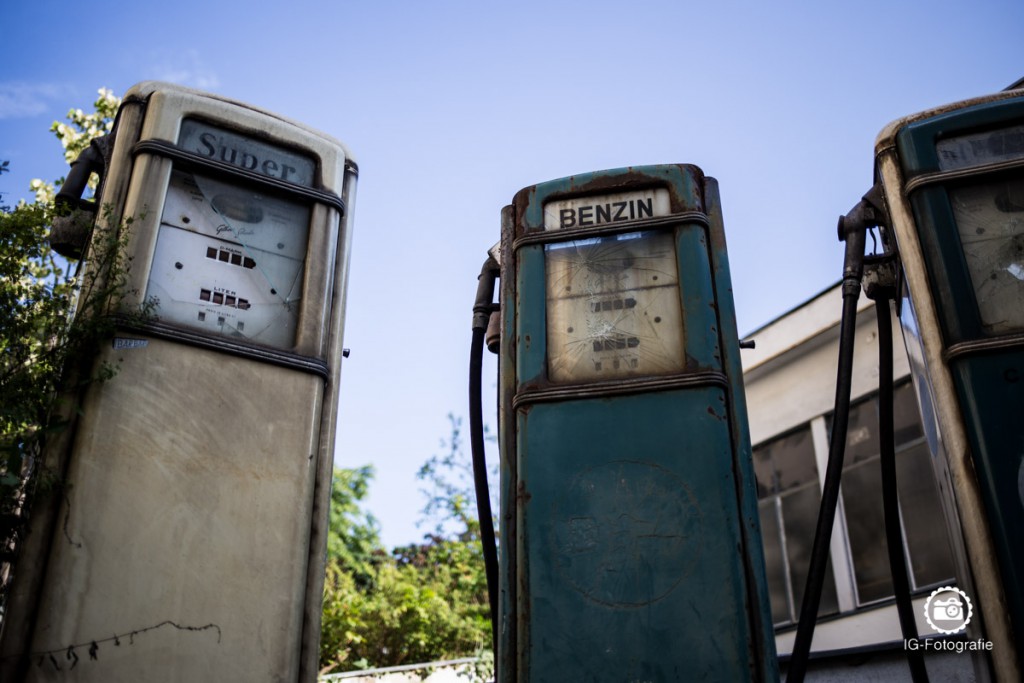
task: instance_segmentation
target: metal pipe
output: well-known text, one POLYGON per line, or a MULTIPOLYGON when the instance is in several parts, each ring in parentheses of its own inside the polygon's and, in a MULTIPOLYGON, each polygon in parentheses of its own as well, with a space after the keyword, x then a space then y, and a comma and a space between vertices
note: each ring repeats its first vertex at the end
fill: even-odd
POLYGON ((110 134, 93 140, 78 156, 71 164, 70 171, 55 198, 57 212, 48 238, 51 246, 58 254, 71 259, 80 259, 88 244, 99 203, 82 199, 92 173, 96 173, 102 181, 106 167, 106 156, 112 147, 114 136, 110 134), (84 216, 78 212, 85 212, 84 216))

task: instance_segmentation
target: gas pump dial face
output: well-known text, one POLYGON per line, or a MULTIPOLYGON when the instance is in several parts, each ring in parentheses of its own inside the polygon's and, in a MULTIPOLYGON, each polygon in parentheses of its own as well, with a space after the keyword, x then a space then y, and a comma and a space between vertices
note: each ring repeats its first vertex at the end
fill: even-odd
POLYGON ((1005 334, 1024 330, 1024 177, 998 182, 949 189, 949 194, 968 270, 971 278, 984 331, 990 334, 1005 334))
POLYGON ((158 314, 161 319, 206 331, 279 347, 293 346, 299 311, 311 211, 308 205, 260 193, 246 186, 175 169, 168 188, 147 294, 158 299, 158 314))
POLYGON ((646 232, 594 238, 546 245, 548 373, 552 382, 586 382, 675 372, 684 369, 683 336, 678 272, 673 234, 660 232, 646 232))

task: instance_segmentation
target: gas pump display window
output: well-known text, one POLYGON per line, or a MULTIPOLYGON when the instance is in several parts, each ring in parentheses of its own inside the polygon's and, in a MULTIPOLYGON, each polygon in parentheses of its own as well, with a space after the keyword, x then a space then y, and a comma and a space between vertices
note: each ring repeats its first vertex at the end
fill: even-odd
POLYGON ((950 188, 949 196, 967 266, 977 301, 983 331, 988 334, 997 335, 1024 331, 1024 177, 1018 176, 993 182, 950 188))
POLYGON ((308 204, 263 193, 240 182, 228 182, 175 167, 167 191, 147 293, 158 300, 158 314, 161 320, 212 333, 282 348, 294 346, 302 291, 311 209, 308 204))
POLYGON ((684 370, 684 339, 674 234, 663 232, 638 232, 545 245, 546 271, 548 375, 551 382, 589 382, 641 376, 661 375, 684 370))
POLYGON ((967 168, 992 163, 1024 159, 1024 125, 1017 125, 994 131, 985 131, 956 136, 940 140, 936 144, 939 168, 944 171, 967 168))

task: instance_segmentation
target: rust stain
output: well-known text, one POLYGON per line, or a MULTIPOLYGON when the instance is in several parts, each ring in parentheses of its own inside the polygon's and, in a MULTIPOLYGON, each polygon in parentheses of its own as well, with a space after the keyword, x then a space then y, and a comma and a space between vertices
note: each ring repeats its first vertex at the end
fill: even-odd
POLYGON ((526 503, 532 498, 532 494, 529 493, 526 489, 526 485, 524 481, 519 481, 517 488, 517 503, 526 503))
POLYGON ((712 406, 708 406, 707 413, 717 420, 721 421, 725 421, 725 416, 718 414, 712 406))

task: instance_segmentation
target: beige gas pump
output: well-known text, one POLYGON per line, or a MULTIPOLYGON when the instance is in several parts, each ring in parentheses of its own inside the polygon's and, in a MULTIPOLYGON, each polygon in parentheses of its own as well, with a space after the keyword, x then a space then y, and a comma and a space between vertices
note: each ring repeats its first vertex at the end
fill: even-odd
POLYGON ((50 458, 62 468, 66 484, 56 519, 24 549, 37 567, 23 572, 12 592, 0 645, 0 678, 7 680, 143 681, 313 681, 316 676, 322 587, 356 167, 344 145, 309 128, 245 104, 167 84, 148 82, 135 86, 125 95, 98 203, 114 226, 132 220, 126 248, 132 264, 124 308, 153 301, 156 319, 122 327, 96 362, 114 362, 121 368, 113 380, 90 387, 81 400, 80 416, 63 452, 50 458))

